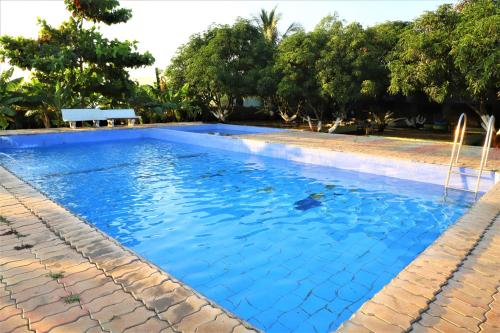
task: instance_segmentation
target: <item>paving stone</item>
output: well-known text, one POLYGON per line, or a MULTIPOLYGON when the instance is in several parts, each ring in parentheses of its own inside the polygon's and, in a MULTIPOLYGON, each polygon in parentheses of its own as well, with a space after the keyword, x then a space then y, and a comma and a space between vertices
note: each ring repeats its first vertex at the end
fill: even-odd
POLYGON ((82 299, 86 302, 90 302, 95 299, 112 293, 117 290, 123 290, 117 285, 114 282, 110 281, 101 286, 95 288, 89 289, 79 293, 82 299))
POLYGON ((63 289, 63 286, 59 284, 53 280, 51 280, 46 283, 40 286, 36 286, 28 289, 25 289, 19 292, 13 293, 12 297, 15 298, 17 303, 23 302, 32 298, 37 297, 41 295, 48 294, 58 289, 63 289))
POLYGON ((405 330, 410 329, 413 318, 405 314, 397 312, 396 310, 392 309, 385 305, 379 304, 369 301, 367 301, 361 308, 361 312, 369 316, 371 315, 379 318, 386 322, 399 327, 405 330))
POLYGON ((10 274, 9 271, 15 268, 23 269, 21 268, 33 264, 39 264, 40 262, 39 260, 34 257, 34 255, 31 255, 31 258, 29 257, 25 259, 19 260, 14 260, 6 263, 2 265, 0 271, 10 274))
POLYGON ((11 332, 15 330, 16 329, 22 328, 26 328, 28 326, 28 322, 20 316, 12 316, 7 319, 7 320, 0 322, 0 327, 2 330, 2 332, 11 332))
POLYGON ((157 319, 157 318, 153 317, 151 318, 150 318, 145 322, 136 326, 129 328, 124 331, 124 333, 139 333, 152 332, 150 333, 157 332, 161 332, 168 333, 166 332, 174 333, 174 332, 166 322, 157 319))
MULTIPOLYGON (((59 326, 51 330, 50 333, 55 333, 88 332, 100 332, 104 332, 100 327, 99 323, 95 320, 94 320, 87 316, 84 316, 74 322, 59 326)), ((143 333, 147 333, 148 331, 143 331, 143 333)), ((150 331, 149 332, 154 333, 150 331)))
POLYGON ((402 289, 391 284, 390 284, 383 288, 385 293, 394 297, 421 307, 422 308, 426 308, 429 301, 427 298, 421 296, 415 295, 409 292, 404 289, 402 289))
MULTIPOLYGON (((163 295, 171 293, 175 289, 180 287, 181 285, 171 280, 168 280, 161 283, 160 285, 151 287, 143 290, 140 295, 141 298, 148 306, 155 307, 151 305, 155 299, 163 295)), ((156 312, 161 312, 160 310, 156 312)))
POLYGON ((146 278, 138 280, 136 280, 132 283, 131 284, 126 286, 125 289, 129 292, 130 292, 137 297, 147 288, 157 286, 168 279, 164 274, 160 272, 157 272, 146 278))
POLYGON ((128 328, 130 328, 146 322, 148 318, 154 317, 154 312, 150 311, 143 307, 137 307, 134 311, 127 313, 119 315, 113 318, 108 322, 102 324, 103 328, 109 330, 113 332, 121 332, 128 328))
POLYGON ((462 327, 459 327, 444 319, 440 317, 436 317, 428 314, 423 314, 421 319, 418 323, 425 327, 431 327, 443 333, 470 333, 470 331, 462 327))
POLYGON ((143 264, 142 263, 138 261, 134 261, 134 262, 112 269, 108 271, 107 272, 108 275, 112 276, 115 280, 120 278, 122 276, 129 273, 135 272, 143 268, 143 264))
POLYGON ((63 289, 59 288, 50 293, 37 296, 38 297, 33 297, 23 302, 19 302, 18 305, 20 307, 26 312, 32 311, 38 307, 58 301, 65 297, 71 295, 63 289))
POLYGON ((409 292, 415 295, 424 297, 428 299, 429 300, 433 299, 435 295, 435 288, 430 288, 419 285, 410 281, 399 279, 401 278, 395 278, 392 282, 392 284, 409 292))
POLYGON ((99 311, 92 314, 92 317, 96 319, 101 323, 109 322, 114 316, 119 316, 123 314, 131 312, 138 307, 139 307, 143 304, 139 302, 130 297, 119 304, 114 304, 103 308, 99 311))
POLYGON ((348 321, 344 323, 336 330, 336 333, 374 333, 362 325, 360 325, 355 323, 351 321, 348 321))
POLYGON ((104 270, 107 273, 113 269, 121 266, 124 265, 132 263, 134 261, 138 261, 138 258, 134 256, 131 256, 127 254, 123 253, 123 255, 115 259, 107 261, 108 262, 96 263, 96 264, 99 268, 104 270))
MULTIPOLYGON (((65 267, 62 269, 64 267, 59 267, 65 272, 64 276, 68 281, 72 281, 77 280, 77 278, 76 274, 90 269, 94 269, 95 267, 94 265, 90 263, 85 259, 84 261, 75 265, 73 265, 69 267, 65 267)), ((54 265, 50 265, 53 267, 56 267, 55 263, 54 265)))
POLYGON ((11 305, 4 307, 1 309, 0 310, 0 328, 1 326, 1 322, 4 321, 13 316, 19 316, 22 314, 22 310, 16 307, 15 304, 11 304, 11 305))
POLYGON ((433 316, 442 318, 449 322, 458 327, 464 328, 474 332, 476 331, 480 323, 480 321, 476 319, 471 317, 465 316, 448 307, 435 306, 431 306, 427 312, 428 314, 433 316))
POLYGON ((86 281, 90 281, 99 276, 103 277, 103 273, 90 264, 80 267, 86 269, 78 272, 74 272, 70 274, 65 275, 64 277, 60 279, 62 283, 66 286, 70 287, 78 283, 82 283, 86 281))
POLYGON ((63 301, 63 299, 60 299, 52 303, 42 305, 31 311, 25 312, 25 317, 29 319, 31 324, 38 322, 42 320, 46 317, 61 313, 67 311, 75 306, 79 306, 79 304, 77 303, 68 304, 63 301))
POLYGON ((43 285, 51 281, 53 279, 46 275, 42 275, 40 276, 35 278, 22 281, 13 285, 9 285, 9 290, 13 293, 21 292, 22 291, 31 288, 43 285))
POLYGON ((3 276, 3 280, 10 286, 10 285, 14 285, 23 281, 24 281, 36 278, 47 274, 47 271, 44 269, 37 269, 35 270, 27 271, 23 274, 18 274, 14 276, 10 277, 7 277, 3 276))
POLYGON ((11 333, 33 333, 33 331, 29 330, 28 327, 24 326, 21 326, 17 328, 10 332, 11 333))
POLYGON ((173 328, 178 331, 185 333, 191 332, 195 332, 197 328, 204 323, 215 319, 217 315, 221 314, 222 312, 221 310, 210 306, 204 306, 197 312, 193 314, 186 317, 177 324, 173 325, 173 328))
POLYGON ((457 298, 451 297, 446 294, 442 293, 442 294, 438 295, 434 304, 447 307, 465 316, 469 316, 481 321, 483 320, 484 314, 487 310, 482 308, 471 305, 457 298))
POLYGON ((75 283, 65 283, 65 285, 75 293, 79 294, 87 290, 103 286, 109 282, 113 282, 113 280, 107 277, 100 271, 94 268, 84 272, 90 272, 84 275, 80 275, 81 279, 80 281, 75 281, 75 283))
POLYGON ((356 324, 361 325, 374 332, 395 333, 401 333, 405 331, 397 326, 387 323, 373 315, 366 315, 361 312, 357 312, 352 318, 351 316, 351 321, 356 324))
POLYGON ((222 315, 217 316, 215 320, 207 322, 197 327, 196 333, 212 333, 216 332, 221 333, 231 333, 235 327, 241 323, 233 318, 231 318, 224 314, 220 314, 222 315))
POLYGON ((30 328, 39 332, 48 332, 52 329, 62 325, 67 324, 74 322, 80 318, 86 316, 88 317, 88 313, 79 306, 73 306, 66 311, 46 317, 39 321, 35 323, 30 323, 30 328))
POLYGON ((172 324, 176 324, 180 322, 183 318, 200 310, 202 306, 204 306, 208 304, 206 300, 202 299, 196 295, 193 295, 188 297, 185 301, 178 304, 170 307, 165 312, 159 313, 159 317, 167 321, 172 324))
POLYGON ((85 298, 81 299, 82 306, 89 310, 90 314, 101 311, 104 307, 109 306, 116 304, 119 304, 124 301, 130 298, 130 294, 124 293, 120 290, 115 290, 110 294, 94 298, 89 302, 85 298))
POLYGON ((439 331, 434 329, 434 328, 424 326, 419 323, 416 323, 412 328, 412 333, 443 333, 439 331))
POLYGON ((452 280, 447 285, 443 287, 443 293, 445 293, 451 297, 455 297, 467 302, 470 304, 481 307, 483 305, 488 304, 491 300, 491 294, 483 289, 476 288, 476 287, 468 284, 464 284, 456 281, 457 280, 452 280))
POLYGON ((186 300, 190 296, 194 294, 184 287, 180 287, 175 289, 171 292, 166 294, 162 294, 156 298, 151 303, 151 308, 154 308, 158 313, 162 312, 166 310, 170 307, 174 305, 178 304, 186 300))
POLYGON ((130 272, 123 275, 115 279, 116 282, 121 284, 126 288, 131 285, 135 282, 149 277, 156 272, 158 271, 149 267, 145 267, 136 271, 130 272))

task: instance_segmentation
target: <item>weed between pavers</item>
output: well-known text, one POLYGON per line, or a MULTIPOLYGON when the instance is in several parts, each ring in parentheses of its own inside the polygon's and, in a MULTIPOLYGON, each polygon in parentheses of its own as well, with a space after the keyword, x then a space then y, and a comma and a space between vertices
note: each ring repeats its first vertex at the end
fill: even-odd
POLYGON ((58 272, 51 272, 47 275, 54 280, 57 280, 64 277, 64 272, 62 271, 58 272))
POLYGON ((0 235, 1 236, 11 235, 15 233, 15 230, 13 229, 10 230, 5 232, 1 234, 0 235))
POLYGON ((73 294, 68 296, 63 299, 66 304, 70 304, 78 302, 80 302, 80 296, 76 294, 73 294))
POLYGON ((33 245, 29 244, 24 244, 20 246, 15 246, 14 249, 17 250, 29 249, 33 247, 33 245))
POLYGON ((4 223, 8 225, 10 225, 10 223, 5 217, 0 215, 0 223, 4 223))
POLYGON ((19 232, 15 229, 14 228, 10 228, 12 229, 1 234, 0 235, 1 236, 11 235, 13 234, 18 238, 26 237, 27 235, 19 232))

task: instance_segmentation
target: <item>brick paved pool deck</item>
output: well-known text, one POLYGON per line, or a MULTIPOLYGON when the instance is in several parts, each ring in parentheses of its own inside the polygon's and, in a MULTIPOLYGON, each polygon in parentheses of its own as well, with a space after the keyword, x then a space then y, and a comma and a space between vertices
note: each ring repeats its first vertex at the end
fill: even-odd
MULTIPOLYGON (((123 247, 45 196, 0 166, 0 215, 5 219, 0 219, 0 332, 206 332, 221 333, 257 332, 254 328, 175 279, 165 272, 123 247)), ((486 194, 462 217, 339 328, 337 332, 442 332, 500 332, 500 182, 486 194)), ((451 145, 440 143, 337 135, 333 136, 307 132, 292 131, 286 134, 280 133, 249 135, 244 137, 257 140, 399 158, 430 163, 447 164, 451 145)), ((479 147, 464 147, 463 166, 474 167, 478 164, 479 147)), ((500 170, 500 153, 495 149, 490 156, 489 169, 500 170)))

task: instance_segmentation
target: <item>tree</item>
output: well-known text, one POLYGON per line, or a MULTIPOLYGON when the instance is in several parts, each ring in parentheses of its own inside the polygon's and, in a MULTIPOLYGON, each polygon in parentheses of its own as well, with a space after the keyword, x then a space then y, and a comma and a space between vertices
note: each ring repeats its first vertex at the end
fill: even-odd
POLYGON ((166 71, 167 78, 178 90, 186 82, 189 86, 189 94, 198 98, 206 105, 213 116, 220 121, 224 122, 233 111, 237 100, 247 96, 254 95, 256 91, 255 83, 258 79, 259 72, 266 66, 270 56, 270 48, 261 36, 258 30, 247 21, 240 19, 233 25, 219 25, 213 26, 204 33, 192 36, 189 43, 180 48, 171 65, 166 71))
POLYGON ((469 105, 481 118, 484 126, 488 121, 486 106, 497 102, 500 96, 500 6, 497 1, 489 0, 478 0, 476 1, 463 1, 457 7, 460 17, 453 34, 453 39, 450 54, 453 60, 453 64, 464 80, 466 93, 471 97, 466 99, 469 105))
POLYGON ((443 5, 434 12, 427 12, 415 20, 403 33, 393 52, 389 67, 391 74, 391 80, 389 91, 394 94, 401 93, 407 96, 422 91, 433 101, 441 103, 449 96, 455 96, 461 92, 462 81, 459 74, 453 64, 453 60, 450 54, 452 43, 453 32, 459 19, 458 13, 453 9, 452 5, 443 5))
POLYGON ((396 21, 389 21, 384 23, 373 26, 366 29, 365 45, 363 49, 364 54, 361 59, 362 63, 360 67, 362 72, 361 95, 372 98, 376 103, 382 99, 388 97, 388 88, 390 84, 390 73, 388 65, 390 60, 389 56, 399 40, 401 34, 408 26, 408 22, 396 21))
POLYGON ((5 129, 9 126, 9 123, 14 121, 14 117, 16 113, 15 110, 16 105, 22 101, 23 97, 20 88, 22 82, 22 78, 12 79, 11 78, 13 74, 13 68, 0 72, 0 128, 5 129))
POLYGON ((11 65, 32 71, 32 76, 39 83, 48 87, 58 84, 67 88, 78 105, 85 108, 103 96, 110 105, 121 105, 133 90, 134 84, 130 79, 126 69, 150 65, 154 62, 153 57, 147 52, 143 54, 137 52, 137 42, 111 40, 104 38, 97 28, 96 23, 112 24, 126 22, 131 16, 130 10, 118 8, 119 4, 117 0, 64 0, 71 17, 56 29, 43 20, 38 21, 41 27, 38 39, 4 36, 0 37, 0 56, 1 60, 7 59, 11 65), (83 27, 85 20, 92 25, 88 28, 83 27))
POLYGON ((421 91, 425 93, 430 100, 440 103, 450 100, 465 102, 480 116, 484 127, 488 119, 488 104, 495 106, 500 95, 499 91, 500 73, 498 65, 500 61, 499 35, 498 28, 500 24, 499 3, 493 0, 476 0, 472 1, 463 1, 455 7, 451 5, 443 5, 434 12, 427 12, 413 22, 407 30, 403 32, 396 46, 389 64, 391 75, 390 92, 411 95, 421 91))
POLYGON ((280 79, 277 85, 277 98, 278 110, 282 118, 287 122, 296 119, 301 112, 305 113, 303 118, 307 119, 312 130, 312 120, 317 120, 317 130, 321 130, 321 124, 326 103, 322 94, 318 79, 317 65, 323 48, 326 41, 326 36, 323 29, 316 29, 315 31, 308 33, 301 31, 294 34, 284 39, 279 46, 276 61, 276 71, 279 75, 280 79), (311 113, 315 115, 311 119, 311 113))
POLYGON ((276 12, 277 7, 276 6, 270 11, 262 9, 258 16, 254 16, 253 19, 264 38, 266 40, 273 45, 277 45, 281 39, 286 37, 292 33, 301 30, 301 26, 296 23, 290 24, 283 34, 279 34, 278 25, 282 17, 281 14, 276 12))
POLYGON ((334 18, 331 18, 324 29, 328 30, 328 39, 322 52, 320 60, 318 62, 318 79, 321 85, 322 93, 328 97, 333 108, 331 111, 339 117, 346 117, 348 111, 361 99, 363 91, 369 88, 371 92, 377 91, 380 78, 375 78, 380 72, 380 65, 375 62, 380 61, 375 53, 369 48, 368 37, 367 33, 359 23, 353 23, 345 26, 339 21, 334 18))

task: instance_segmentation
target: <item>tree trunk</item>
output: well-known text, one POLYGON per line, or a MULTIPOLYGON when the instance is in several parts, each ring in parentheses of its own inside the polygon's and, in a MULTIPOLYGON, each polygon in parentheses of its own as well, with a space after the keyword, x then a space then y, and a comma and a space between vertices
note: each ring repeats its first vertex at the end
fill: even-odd
POLYGON ((45 127, 46 128, 50 128, 51 126, 50 121, 50 117, 49 119, 48 113, 47 111, 43 111, 42 116, 42 121, 45 127))
MULTIPOLYGON (((486 132, 487 130, 489 119, 489 117, 486 111, 486 104, 482 101, 480 101, 479 108, 478 108, 471 104, 466 104, 479 116, 481 123, 481 125, 486 132)), ((500 148, 500 130, 496 131, 494 123, 493 125, 493 132, 491 146, 495 148, 500 148)))

